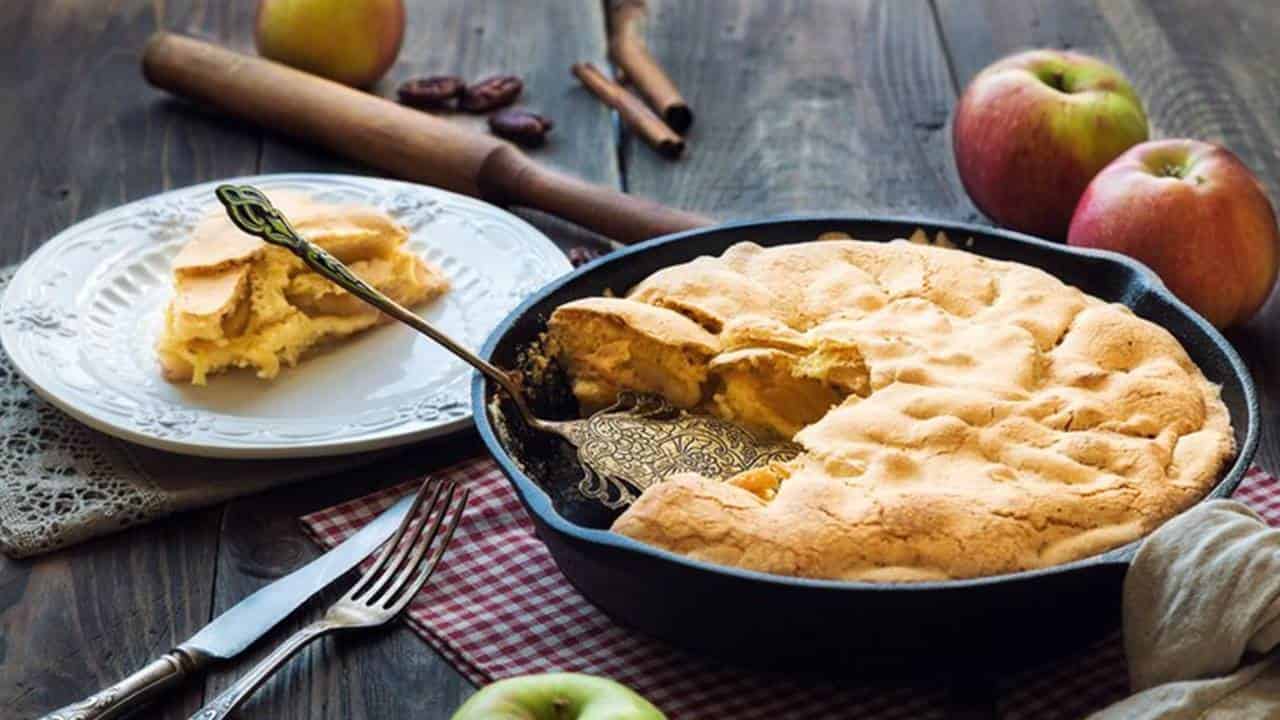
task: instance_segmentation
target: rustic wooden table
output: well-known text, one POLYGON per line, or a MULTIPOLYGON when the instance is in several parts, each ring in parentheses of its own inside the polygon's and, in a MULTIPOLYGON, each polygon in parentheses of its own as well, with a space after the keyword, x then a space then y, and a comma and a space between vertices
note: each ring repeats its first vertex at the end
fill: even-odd
MULTIPOLYGON (((558 124, 549 144, 535 156, 583 177, 725 219, 814 210, 889 213, 981 221, 957 180, 948 143, 948 120, 958 91, 983 65, 1012 50, 1034 46, 1074 48, 1113 60, 1128 73, 1146 104, 1156 135, 1213 139, 1235 150, 1280 200, 1280 12, 1257 0, 986 0, 655 1, 649 40, 697 112, 687 155, 676 163, 660 158, 638 141, 617 137, 609 115, 568 74, 573 61, 604 63, 605 24, 600 0, 410 0, 410 19, 401 58, 379 90, 389 95, 399 79, 428 72, 515 72, 526 78, 526 103, 544 109, 558 124)), ((166 189, 228 176, 296 170, 370 172, 281 137, 200 112, 147 87, 139 74, 139 48, 159 28, 205 36, 235 48, 252 49, 253 0, 11 0, 1 4, 0 141, 8 171, 0 175, 0 264, 18 261, 62 228, 105 209, 166 189)), ((478 452, 470 434, 368 468, 181 516, 25 563, 0 560, 0 717, 32 717, 111 683, 188 636, 238 599, 317 553, 299 530, 296 516, 478 452)), ((297 659, 250 702, 244 716, 277 718, 447 718, 471 687, 405 628, 322 642, 297 659)), ((1265 394, 1261 464, 1276 469, 1280 448, 1275 421, 1280 392, 1280 303, 1273 302, 1249 326, 1231 334, 1265 394)), ((247 667, 262 650, 165 699, 148 717, 184 718, 247 667)), ((545 217, 532 219, 566 247, 594 239, 545 217)), ((956 700, 977 718, 997 715, 980 693, 956 700)))

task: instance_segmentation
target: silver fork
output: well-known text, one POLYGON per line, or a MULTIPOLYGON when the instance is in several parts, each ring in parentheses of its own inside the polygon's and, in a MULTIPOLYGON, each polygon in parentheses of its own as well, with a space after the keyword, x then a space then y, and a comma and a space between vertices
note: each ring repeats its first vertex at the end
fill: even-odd
POLYGON ((428 480, 419 489, 412 506, 394 535, 385 546, 372 570, 363 576, 350 591, 330 607, 323 618, 302 628, 227 689, 193 715, 190 720, 220 720, 226 717, 292 656, 315 639, 331 632, 375 627, 385 624, 400 614, 430 577, 445 552, 463 513, 470 491, 464 487, 454 503, 457 485, 451 481, 435 483, 428 495, 428 480), (420 522, 415 522, 424 503, 428 509, 420 522), (434 543, 437 548, 428 558, 427 551, 434 543))

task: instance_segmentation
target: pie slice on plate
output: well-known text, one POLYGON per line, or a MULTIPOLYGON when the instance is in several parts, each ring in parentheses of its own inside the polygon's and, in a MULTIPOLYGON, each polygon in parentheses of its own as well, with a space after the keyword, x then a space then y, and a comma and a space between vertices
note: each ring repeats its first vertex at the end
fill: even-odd
MULTIPOLYGON (((271 379, 321 343, 348 337, 390 319, 309 268, 290 252, 242 233, 220 212, 203 220, 173 261, 175 295, 166 310, 165 327, 155 348, 166 380, 204 385, 208 376, 235 367, 254 368, 260 378, 271 379)), ((412 306, 438 298, 450 288, 444 273, 406 248, 409 231, 383 212, 367 206, 318 204, 303 195, 278 192, 272 198, 300 235, 330 252, 365 280, 401 305, 412 306)))

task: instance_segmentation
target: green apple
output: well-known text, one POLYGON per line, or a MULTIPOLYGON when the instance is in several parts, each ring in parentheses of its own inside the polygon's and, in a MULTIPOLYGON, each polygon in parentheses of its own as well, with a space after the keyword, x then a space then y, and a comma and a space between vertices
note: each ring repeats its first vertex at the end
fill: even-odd
POLYGON ((377 82, 394 62, 402 44, 405 22, 404 0, 262 0, 258 9, 255 38, 259 53, 265 57, 356 87, 368 87, 377 82))
POLYGON ((665 716, 647 700, 625 686, 610 679, 575 673, 548 673, 505 679, 486 686, 475 694, 452 716, 452 720, 665 720, 665 716))
POLYGON ((1101 60, 1074 52, 1035 49, 1007 57, 982 70, 967 86, 956 108, 952 136, 957 168, 965 189, 977 207, 1002 226, 1048 238, 1064 240, 1076 203, 1093 176, 1127 148, 1148 138, 1148 122, 1138 97, 1120 72, 1101 60))

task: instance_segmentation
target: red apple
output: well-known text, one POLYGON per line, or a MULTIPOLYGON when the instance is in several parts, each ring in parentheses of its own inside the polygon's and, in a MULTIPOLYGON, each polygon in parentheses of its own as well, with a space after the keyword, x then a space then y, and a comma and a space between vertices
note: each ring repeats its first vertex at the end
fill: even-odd
POLYGON ((404 0, 261 0, 257 13, 255 38, 259 53, 265 57, 356 87, 368 87, 377 82, 394 62, 401 48, 405 23, 404 0))
POLYGON ((1280 260, 1280 234, 1275 213, 1260 182, 1232 152, 1213 144, 1185 138, 1145 142, 1124 153, 1094 178, 1085 191, 1071 221, 1068 240, 1071 245, 1115 250, 1140 260, 1156 272, 1172 292, 1220 329, 1244 322, 1265 302, 1275 281, 1280 260))
POLYGON ((1006 57, 983 70, 969 83, 957 106, 953 126, 953 147, 959 174, 966 190, 977 207, 996 222, 1013 229, 1053 239, 1064 239, 1078 198, 1094 175, 1124 150, 1148 138, 1147 118, 1138 97, 1120 71, 1095 58, 1067 51, 1033 50, 1006 57))

